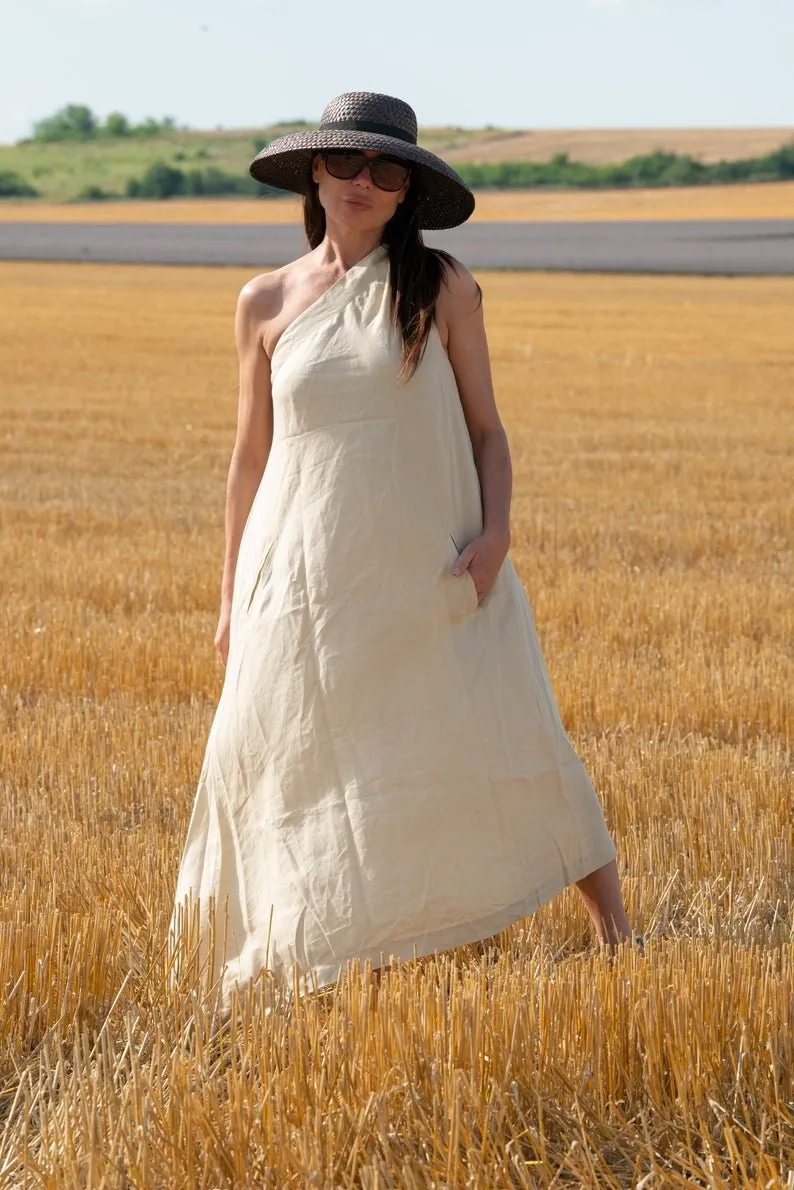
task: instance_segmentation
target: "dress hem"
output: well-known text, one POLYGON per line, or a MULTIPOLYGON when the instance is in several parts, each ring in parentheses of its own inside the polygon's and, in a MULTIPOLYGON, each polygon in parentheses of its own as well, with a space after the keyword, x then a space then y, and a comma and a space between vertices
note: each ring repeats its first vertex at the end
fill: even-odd
MULTIPOLYGON (((610 846, 598 853, 590 852, 575 865, 569 867, 566 874, 559 872, 551 879, 525 896, 490 915, 460 923, 416 937, 398 940, 386 945, 367 949, 312 968, 313 977, 302 972, 297 979, 302 993, 323 989, 336 984, 350 962, 357 959, 362 969, 368 960, 375 968, 394 959, 408 961, 443 952, 490 938, 520 920, 531 915, 558 895, 567 887, 616 858, 617 853, 614 842, 610 840, 610 846)), ((232 992, 232 979, 226 990, 227 1001, 232 992)))

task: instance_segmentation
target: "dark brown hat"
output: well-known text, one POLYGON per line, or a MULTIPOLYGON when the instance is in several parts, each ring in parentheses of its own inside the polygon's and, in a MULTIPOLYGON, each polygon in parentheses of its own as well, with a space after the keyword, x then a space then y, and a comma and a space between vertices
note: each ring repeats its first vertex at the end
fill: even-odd
POLYGON ((474 195, 460 176, 442 159, 417 145, 417 120, 413 107, 400 99, 380 93, 350 92, 339 95, 325 107, 318 130, 286 134, 277 138, 259 152, 250 165, 249 172, 256 180, 273 187, 304 193, 311 156, 319 150, 345 148, 369 149, 400 156, 420 175, 423 185, 417 211, 420 227, 424 229, 440 229, 454 227, 466 221, 475 209, 474 195))

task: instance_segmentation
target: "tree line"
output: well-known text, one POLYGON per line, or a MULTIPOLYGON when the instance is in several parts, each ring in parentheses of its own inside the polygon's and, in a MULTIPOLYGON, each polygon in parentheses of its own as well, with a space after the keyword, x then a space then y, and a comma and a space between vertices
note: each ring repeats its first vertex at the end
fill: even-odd
POLYGON ((550 187, 591 188, 614 188, 684 186, 788 180, 794 178, 794 141, 760 157, 704 163, 689 155, 660 151, 638 155, 617 164, 592 165, 570 159, 567 153, 556 154, 546 163, 525 161, 488 164, 460 163, 454 167, 472 189, 496 189, 550 187))
POLYGON ((86 105, 68 104, 52 115, 34 123, 32 137, 21 140, 18 144, 34 142, 83 142, 101 139, 136 138, 151 138, 164 132, 179 130, 175 119, 169 115, 159 120, 150 117, 137 124, 132 123, 122 112, 111 112, 103 122, 86 105))
MULTIPOLYGON (((509 161, 490 164, 458 163, 455 169, 473 190, 530 188, 583 189, 683 186, 788 180, 794 179, 794 140, 760 157, 704 163, 689 155, 660 151, 638 155, 618 164, 592 165, 571 159, 567 153, 554 154, 547 162, 509 161)), ((233 174, 214 167, 183 169, 168 161, 156 160, 139 176, 127 178, 123 193, 107 191, 96 185, 86 186, 75 195, 76 200, 91 201, 125 198, 162 199, 185 196, 249 195, 267 197, 285 193, 257 182, 246 173, 233 174)), ((111 113, 102 124, 86 106, 70 104, 35 125, 32 141, 80 141, 116 137, 146 137, 177 129, 173 118, 149 119, 133 126, 122 113, 111 113)), ((38 189, 15 172, 0 169, 0 197, 40 197, 38 189)), ((255 155, 270 142, 257 136, 251 142, 255 155)), ((281 121, 280 126, 306 126, 306 121, 281 121)), ((206 156, 206 149, 196 155, 206 156)))

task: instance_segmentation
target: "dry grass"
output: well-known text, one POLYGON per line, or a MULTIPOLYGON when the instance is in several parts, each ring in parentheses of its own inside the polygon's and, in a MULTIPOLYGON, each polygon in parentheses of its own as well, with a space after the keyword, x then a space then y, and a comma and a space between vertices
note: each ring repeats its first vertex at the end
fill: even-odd
POLYGON ((449 147, 441 140, 438 150, 453 166, 456 162, 547 161, 557 153, 567 153, 571 159, 595 165, 623 162, 637 155, 649 154, 658 151, 690 155, 705 163, 741 159, 765 155, 794 140, 794 128, 781 127, 761 128, 678 128, 517 129, 508 131, 501 130, 455 145, 450 137, 449 147))
POLYGON ((185 965, 181 994, 170 994, 163 950, 179 855, 222 671, 213 649, 223 545, 223 491, 235 420, 234 298, 249 271, 1 264, 5 333, 0 341, 3 583, 0 629, 0 1186, 636 1187, 791 1187, 794 1176, 794 844, 790 776, 792 467, 791 463, 794 280, 482 273, 497 394, 514 453, 513 556, 532 603, 563 717, 596 782, 614 836, 630 919, 648 938, 645 958, 625 950, 611 964, 594 946, 586 913, 573 888, 491 944, 399 966, 374 997, 353 968, 336 993, 272 1005, 263 982, 222 1030, 209 1013, 201 982, 185 965))
MULTIPOLYGON (((534 221, 623 220, 756 219, 794 218, 794 182, 771 182, 760 184, 595 191, 573 190, 532 190, 478 191, 472 221, 534 221)), ((0 201, 1 221, 43 222, 226 223, 292 223, 301 221, 300 199, 289 197, 270 200, 248 199, 200 199, 76 204, 0 201)))

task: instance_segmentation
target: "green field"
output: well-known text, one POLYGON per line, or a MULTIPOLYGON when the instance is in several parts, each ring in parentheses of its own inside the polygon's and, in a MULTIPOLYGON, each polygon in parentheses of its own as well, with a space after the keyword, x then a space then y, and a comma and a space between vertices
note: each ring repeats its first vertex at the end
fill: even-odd
MULTIPOLYGON (((300 122, 221 132, 176 130, 148 138, 128 137, 82 141, 49 142, 30 140, 0 147, 0 170, 15 173, 35 187, 45 201, 69 201, 85 187, 98 186, 104 191, 123 195, 128 180, 140 176, 157 160, 183 170, 215 168, 245 178, 255 151, 255 140, 267 140, 302 127, 300 122)), ((495 129, 470 130, 451 128, 422 130, 420 140, 423 146, 441 154, 469 144, 474 152, 478 144, 495 136, 495 129)))
MULTIPOLYGON (((418 142, 451 163, 473 189, 593 189, 660 188, 784 181, 794 178, 794 141, 791 129, 553 130, 506 129, 487 126, 476 130, 459 127, 422 127, 418 142)), ((110 136, 48 141, 33 138, 0 147, 0 197, 55 203, 94 198, 156 198, 262 194, 262 189, 249 177, 248 168, 258 146, 288 131, 315 126, 299 122, 281 122, 275 125, 213 132, 183 129, 163 130, 153 135, 110 136), (167 183, 145 184, 146 172, 156 164, 184 175, 167 183), (144 180, 143 188, 132 194, 127 186, 144 180), (26 194, 18 185, 34 187, 36 194, 26 194)))

